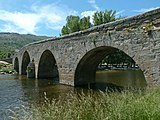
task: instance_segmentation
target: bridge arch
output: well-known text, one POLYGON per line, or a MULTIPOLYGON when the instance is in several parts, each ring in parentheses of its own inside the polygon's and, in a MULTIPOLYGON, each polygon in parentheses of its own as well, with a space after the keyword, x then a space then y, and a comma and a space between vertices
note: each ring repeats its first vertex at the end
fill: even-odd
POLYGON ((45 50, 42 54, 39 61, 38 68, 38 78, 44 78, 51 79, 51 78, 55 80, 55 81, 59 81, 59 74, 56 61, 54 56, 50 50, 45 50))
MULTIPOLYGON (((94 48, 86 53, 80 60, 76 68, 75 72, 74 85, 77 86, 87 85, 91 84, 95 84, 96 74, 97 68, 101 61, 108 55, 113 54, 118 50, 120 49, 114 47, 108 46, 99 46, 101 47, 94 48)), ((143 73, 141 70, 142 76, 143 78, 144 76, 144 81, 143 81, 146 86, 146 81, 143 73)), ((124 52, 122 51, 124 54, 133 60, 133 62, 135 62, 131 57, 124 52)))
POLYGON ((14 61, 14 69, 15 69, 18 74, 19 72, 19 61, 17 57, 16 57, 14 61))
POLYGON ((23 75, 27 75, 27 67, 30 62, 30 56, 28 52, 26 51, 25 51, 22 58, 22 63, 21 72, 22 70, 21 74, 23 75))

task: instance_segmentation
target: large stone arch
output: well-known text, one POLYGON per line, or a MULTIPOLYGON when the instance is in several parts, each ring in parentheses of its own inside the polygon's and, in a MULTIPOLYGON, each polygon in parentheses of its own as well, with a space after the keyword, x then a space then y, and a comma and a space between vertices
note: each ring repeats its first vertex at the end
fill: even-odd
POLYGON ((19 72, 19 61, 17 57, 16 57, 14 61, 14 69, 15 69, 18 74, 19 72))
POLYGON ((51 78, 57 81, 59 81, 59 74, 56 61, 54 56, 50 50, 45 50, 42 54, 39 61, 38 68, 38 72, 37 77, 40 78, 44 78, 51 79, 51 78))
MULTIPOLYGON (((76 68, 75 72, 74 85, 76 86, 87 85, 95 83, 96 73, 97 68, 100 62, 108 55, 113 53, 117 50, 121 50, 119 49, 114 47, 108 46, 99 46, 101 47, 94 48, 88 51, 80 60, 76 68)), ((123 51, 125 54, 131 58, 129 55, 128 55, 123 51)), ((142 74, 144 77, 143 71, 142 74)), ((132 60, 134 61, 133 58, 132 60)), ((145 83, 146 85, 146 80, 145 83)))
POLYGON ((26 50, 23 54, 22 61, 21 74, 23 75, 27 75, 27 67, 30 62, 30 56, 28 52, 26 50))

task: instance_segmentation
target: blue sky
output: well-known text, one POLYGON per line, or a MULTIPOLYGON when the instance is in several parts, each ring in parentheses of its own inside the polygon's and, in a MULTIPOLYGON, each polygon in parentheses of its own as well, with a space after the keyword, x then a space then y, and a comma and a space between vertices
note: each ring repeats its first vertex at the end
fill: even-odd
POLYGON ((69 15, 77 15, 81 17, 87 16, 91 16, 93 15, 95 11, 111 10, 116 10, 117 14, 117 16, 121 15, 122 16, 133 16, 150 10, 155 9, 160 7, 160 0, 0 0, 0 32, 14 32, 24 34, 46 35, 49 36, 59 36, 62 26, 65 25, 66 21, 66 17, 69 15))

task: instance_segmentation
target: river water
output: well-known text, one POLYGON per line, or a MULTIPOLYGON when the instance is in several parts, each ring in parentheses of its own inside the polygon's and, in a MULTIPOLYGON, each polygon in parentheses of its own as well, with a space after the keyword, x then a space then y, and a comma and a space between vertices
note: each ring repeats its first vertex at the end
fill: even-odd
MULTIPOLYGON (((77 92, 82 90, 82 88, 75 88, 70 86, 64 85, 60 85, 56 83, 53 82, 53 80, 49 80, 43 79, 44 80, 31 79, 27 79, 26 76, 10 75, 0 75, 0 119, 2 119, 2 120, 6 118, 10 109, 14 109, 15 108, 20 107, 25 104, 30 104, 35 103, 39 105, 40 104, 44 101, 46 96, 49 100, 56 99, 58 99, 60 95, 62 99, 64 97, 68 94, 76 94, 77 92)), ((129 86, 135 86, 142 87, 146 85, 146 82, 142 73, 140 70, 112 70, 108 71, 97 71, 96 74, 96 79, 97 85, 96 83, 96 88, 106 88, 106 83, 115 84, 113 85, 126 87, 129 86)))

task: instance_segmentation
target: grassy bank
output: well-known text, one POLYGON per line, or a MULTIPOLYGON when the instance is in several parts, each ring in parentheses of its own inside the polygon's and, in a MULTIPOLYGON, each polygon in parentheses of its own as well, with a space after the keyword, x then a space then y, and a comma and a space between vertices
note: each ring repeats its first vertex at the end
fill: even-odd
POLYGON ((157 88, 150 88, 147 90, 143 92, 142 91, 134 92, 125 91, 121 93, 115 92, 114 93, 100 92, 95 95, 95 93, 91 92, 87 94, 88 95, 82 93, 81 95, 70 95, 66 96, 66 100, 54 100, 50 103, 46 97, 46 101, 43 106, 36 106, 32 105, 30 111, 30 108, 23 107, 16 112, 12 112, 12 117, 10 118, 17 120, 29 120, 27 119, 34 120, 159 120, 160 116, 160 88, 156 87, 157 88))

